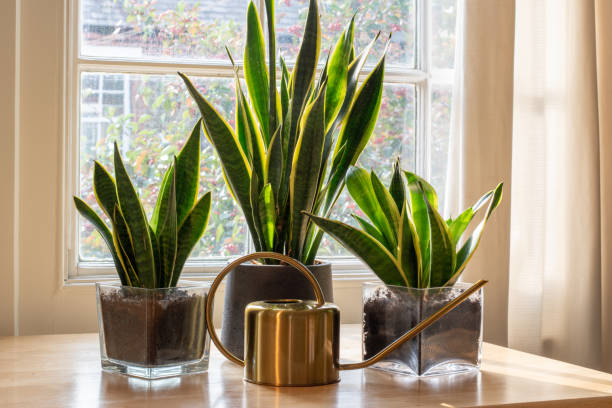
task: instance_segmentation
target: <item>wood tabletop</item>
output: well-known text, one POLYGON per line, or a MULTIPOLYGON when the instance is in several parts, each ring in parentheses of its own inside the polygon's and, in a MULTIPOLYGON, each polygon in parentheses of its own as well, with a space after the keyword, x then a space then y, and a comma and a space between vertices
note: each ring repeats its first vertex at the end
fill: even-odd
MULTIPOLYGON (((242 369, 225 360, 212 345, 211 361, 208 373, 151 381, 100 372, 98 334, 77 334, 15 337, 0 337, 0 407, 123 407, 160 406, 172 408, 198 406, 223 407, 350 407, 456 407, 509 405, 519 407, 612 407, 612 375, 533 355, 485 343, 483 347, 483 364, 480 372, 418 379, 410 376, 396 375, 372 369, 341 372, 341 383, 323 386, 298 388, 278 388, 255 385, 242 381, 242 369)), ((341 357, 342 361, 357 361, 360 356, 360 329, 358 325, 342 325, 341 357)))

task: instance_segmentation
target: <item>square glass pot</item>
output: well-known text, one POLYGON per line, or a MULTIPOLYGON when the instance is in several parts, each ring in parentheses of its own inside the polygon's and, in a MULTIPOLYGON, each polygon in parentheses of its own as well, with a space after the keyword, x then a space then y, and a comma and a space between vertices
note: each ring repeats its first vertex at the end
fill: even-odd
POLYGON ((103 370, 148 379, 153 379, 206 371, 208 367, 210 342, 205 320, 205 307, 210 284, 206 282, 189 282, 181 281, 177 287, 150 289, 123 286, 119 283, 96 283, 101 362, 103 370))
MULTIPOLYGON (((384 370, 420 376, 451 374, 479 368, 481 362, 483 299, 483 292, 482 287, 461 304, 372 367, 384 370)), ((465 283, 458 283, 451 287, 420 289, 366 282, 363 286, 363 355, 365 359, 370 358, 395 340, 458 296, 472 285, 465 283)))

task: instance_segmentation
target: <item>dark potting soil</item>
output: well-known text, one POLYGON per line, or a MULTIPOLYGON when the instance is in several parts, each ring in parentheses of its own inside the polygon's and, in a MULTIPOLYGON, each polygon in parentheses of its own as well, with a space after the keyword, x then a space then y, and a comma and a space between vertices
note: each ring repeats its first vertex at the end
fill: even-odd
MULTIPOLYGON (((385 361, 395 361, 408 366, 417 374, 421 375, 442 362, 465 363, 475 365, 478 359, 482 312, 480 294, 475 294, 456 308, 385 358, 385 361)), ((364 358, 372 357, 416 325, 462 293, 460 288, 439 292, 434 289, 428 293, 424 291, 410 291, 380 286, 373 291, 370 297, 364 300, 363 313, 364 358)))
POLYGON ((204 353, 206 328, 205 317, 206 297, 198 294, 189 294, 179 289, 157 293, 151 292, 134 291, 129 288, 122 288, 116 292, 101 294, 100 298, 105 347, 108 358, 143 366, 151 366, 172 365, 200 359, 204 353))

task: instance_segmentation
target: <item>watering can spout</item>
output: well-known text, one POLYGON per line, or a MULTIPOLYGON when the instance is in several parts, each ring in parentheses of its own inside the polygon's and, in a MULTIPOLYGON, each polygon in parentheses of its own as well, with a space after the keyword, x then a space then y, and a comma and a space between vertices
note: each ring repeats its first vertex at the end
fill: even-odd
POLYGON ((305 266, 290 257, 270 252, 262 252, 244 256, 227 265, 219 274, 211 286, 206 306, 206 321, 211 338, 221 353, 230 360, 244 367, 245 380, 259 384, 279 386, 304 386, 328 384, 339 381, 339 371, 364 368, 376 363, 391 353, 459 305, 488 282, 483 280, 477 282, 455 299, 427 318, 372 357, 361 362, 345 364, 339 364, 339 337, 340 321, 339 308, 332 303, 325 303, 321 290, 315 278, 305 266), (212 317, 212 304, 216 290, 224 277, 239 264, 246 261, 260 258, 271 258, 280 260, 294 267, 304 274, 313 287, 316 301, 292 299, 270 300, 250 303, 245 310, 245 361, 241 360, 226 349, 220 341, 215 332, 212 317))

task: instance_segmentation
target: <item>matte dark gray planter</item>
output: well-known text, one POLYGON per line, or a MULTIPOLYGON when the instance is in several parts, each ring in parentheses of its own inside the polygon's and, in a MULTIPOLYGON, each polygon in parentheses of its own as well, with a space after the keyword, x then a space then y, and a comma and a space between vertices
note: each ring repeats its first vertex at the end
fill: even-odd
MULTIPOLYGON (((308 280, 296 269, 287 265, 264 265, 248 263, 243 263, 228 274, 225 295, 222 328, 221 339, 226 348, 238 357, 243 358, 244 340, 244 310, 249 303, 261 300, 284 299, 315 299, 314 292, 308 280)), ((308 267, 319 283, 327 302, 333 302, 332 272, 331 263, 319 263, 308 267)))

